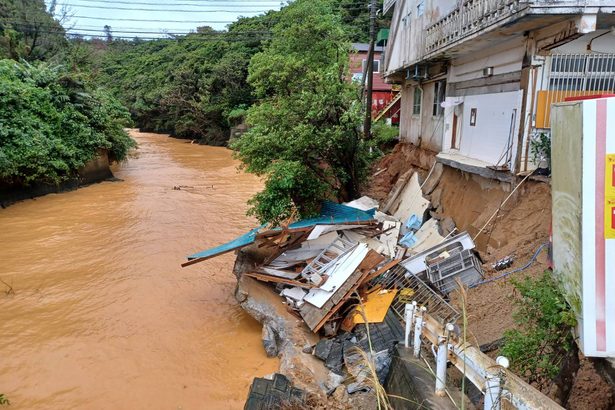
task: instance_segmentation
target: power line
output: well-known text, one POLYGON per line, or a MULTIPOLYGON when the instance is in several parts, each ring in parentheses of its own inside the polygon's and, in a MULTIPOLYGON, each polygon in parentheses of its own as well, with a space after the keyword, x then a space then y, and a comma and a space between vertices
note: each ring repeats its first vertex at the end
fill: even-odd
MULTIPOLYGON (((142 11, 165 12, 174 12, 197 13, 215 13, 222 12, 235 13, 239 12, 254 13, 258 13, 268 11, 272 9, 258 10, 234 10, 222 9, 212 10, 214 9, 206 10, 182 9, 167 9, 145 8, 128 8, 108 6, 80 5, 66 4, 67 7, 89 8, 96 9, 121 10, 128 11, 142 11)), ((223 7, 229 7, 228 5, 223 7)))
POLYGON ((85 16, 73 16, 70 18, 77 19, 95 20, 106 21, 119 21, 142 22, 170 23, 193 23, 197 24, 204 23, 232 23, 237 21, 235 20, 171 20, 149 19, 138 19, 116 18, 95 17, 85 16))
MULTIPOLYGON (((117 32, 133 33, 154 34, 168 33, 176 35, 183 35, 192 34, 217 36, 236 35, 271 34, 272 30, 234 30, 232 31, 218 30, 206 32, 199 32, 194 29, 183 31, 176 29, 161 28, 156 30, 151 28, 121 27, 112 26, 112 31, 117 32)), ((60 30, 57 25, 50 24, 37 21, 26 21, 14 19, 1 19, 0 21, 15 26, 30 29, 34 26, 38 28, 45 28, 55 30, 60 30)), ((104 26, 96 25, 79 25, 75 26, 62 28, 66 31, 71 30, 94 32, 105 32, 104 26)))
MULTIPOLYGON (((126 36, 113 34, 114 39, 132 40, 136 38, 143 40, 178 40, 187 39, 208 42, 214 42, 218 41, 227 42, 240 42, 259 41, 270 40, 271 36, 267 33, 256 35, 253 33, 245 33, 245 39, 235 35, 231 32, 224 32, 223 35, 211 35, 211 33, 191 33, 176 35, 172 33, 154 33, 170 37, 155 37, 149 36, 145 37, 135 36, 126 36)), ((64 35, 71 37, 81 36, 104 37, 105 35, 104 30, 92 30, 101 34, 90 34, 75 32, 68 32, 74 30, 44 29, 38 28, 37 33, 41 34, 64 35)))
MULTIPOLYGON (((182 36, 191 35, 197 37, 230 37, 249 36, 265 34, 265 35, 273 33, 270 31, 259 30, 249 31, 218 31, 201 33, 196 31, 184 32, 176 32, 162 29, 158 31, 134 30, 131 29, 123 30, 111 28, 112 33, 148 34, 157 34, 173 36, 182 36)), ((72 27, 61 30, 49 25, 40 25, 37 29, 44 28, 46 32, 56 34, 62 34, 65 32, 68 34, 80 34, 78 33, 68 33, 72 31, 106 34, 105 28, 89 29, 81 27, 72 27)), ((31 24, 16 22, 12 22, 11 25, 24 28, 31 28, 31 24)))
MULTIPOLYGON (((117 4, 140 5, 146 5, 168 7, 180 6, 203 7, 237 7, 241 8, 246 7, 278 7, 280 3, 272 0, 268 0, 259 4, 249 4, 242 2, 239 4, 228 4, 228 2, 221 2, 221 4, 184 3, 163 3, 141 2, 135 2, 123 0, 110 0, 106 1, 94 0, 74 0, 80 2, 101 4, 117 4), (266 3, 273 3, 271 4, 264 4, 266 3)), ((69 7, 87 7, 86 5, 78 4, 65 4, 69 7)), ((185 2, 190 0, 181 0, 185 2)))

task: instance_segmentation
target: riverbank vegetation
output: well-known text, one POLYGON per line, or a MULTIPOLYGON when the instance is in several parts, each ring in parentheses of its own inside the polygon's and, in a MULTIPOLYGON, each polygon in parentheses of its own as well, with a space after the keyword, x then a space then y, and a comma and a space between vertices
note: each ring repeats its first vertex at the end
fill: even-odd
POLYGON ((114 99, 101 90, 92 87, 77 76, 60 67, 51 67, 42 63, 32 65, 8 60, 0 60, 0 119, 0 177, 5 183, 27 185, 34 181, 58 183, 73 176, 77 170, 97 155, 99 149, 108 149, 111 160, 121 160, 125 158, 129 149, 134 146, 134 141, 123 131, 123 126, 130 125, 129 113, 114 99))
POLYGON ((69 50, 63 27, 46 9, 43 0, 10 0, 0 4, 0 92, 0 182, 6 186, 26 186, 34 182, 39 182, 56 184, 75 176, 78 170, 97 155, 100 149, 108 150, 111 160, 122 160, 135 142, 122 129, 131 123, 129 113, 119 102, 82 75, 62 65, 56 65, 69 50))
POLYGON ((576 316, 569 306, 561 292, 552 272, 546 271, 541 277, 534 279, 527 277, 522 280, 513 280, 518 295, 515 301, 517 309, 513 317, 517 328, 505 331, 505 342, 502 348, 501 352, 511 360, 513 370, 533 383, 552 379, 561 371, 562 363, 573 349, 574 340, 572 330, 576 324, 576 316))

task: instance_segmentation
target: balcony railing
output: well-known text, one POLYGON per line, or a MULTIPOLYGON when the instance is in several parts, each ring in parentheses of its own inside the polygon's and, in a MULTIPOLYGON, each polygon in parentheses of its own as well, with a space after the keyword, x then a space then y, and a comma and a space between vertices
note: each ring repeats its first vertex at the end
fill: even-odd
POLYGON ((519 0, 465 0, 462 5, 434 24, 427 28, 426 33, 425 54, 430 54, 442 48, 498 22, 520 11, 527 3, 527 1, 519 0))

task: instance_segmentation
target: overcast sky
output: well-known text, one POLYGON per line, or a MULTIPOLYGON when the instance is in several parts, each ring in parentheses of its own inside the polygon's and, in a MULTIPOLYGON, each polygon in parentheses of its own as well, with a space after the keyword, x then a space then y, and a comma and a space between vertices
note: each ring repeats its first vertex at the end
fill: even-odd
MULTIPOLYGON (((105 25, 111 26, 114 36, 141 37, 159 37, 164 30, 174 33, 185 33, 195 29, 200 26, 210 26, 218 30, 223 30, 231 22, 242 16, 250 17, 263 13, 268 10, 279 10, 281 4, 280 0, 57 0, 56 17, 60 16, 64 6, 69 12, 71 18, 63 23, 65 27, 70 29, 69 33, 80 33, 84 35, 102 35, 101 31, 105 25), (143 21, 128 21, 130 20, 145 20, 143 21)), ((52 0, 45 0, 48 6, 52 0)))

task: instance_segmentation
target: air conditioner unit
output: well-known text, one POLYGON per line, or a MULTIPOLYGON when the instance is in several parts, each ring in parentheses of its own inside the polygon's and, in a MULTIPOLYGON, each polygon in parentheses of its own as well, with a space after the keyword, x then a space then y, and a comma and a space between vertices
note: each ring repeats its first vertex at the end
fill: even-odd
POLYGON ((409 80, 419 81, 426 80, 428 77, 427 70, 427 66, 424 66, 416 65, 412 68, 410 68, 406 69, 406 79, 409 80))

